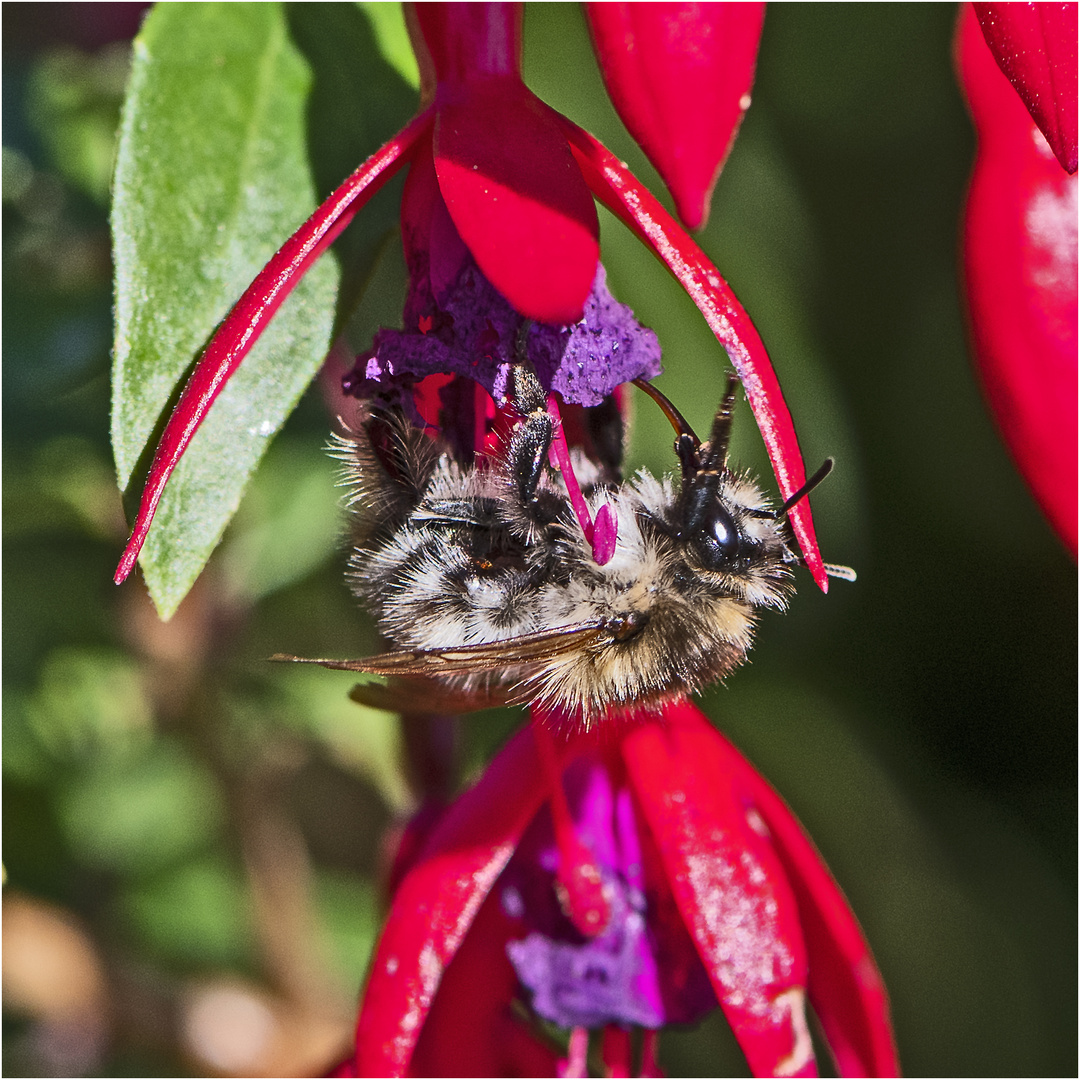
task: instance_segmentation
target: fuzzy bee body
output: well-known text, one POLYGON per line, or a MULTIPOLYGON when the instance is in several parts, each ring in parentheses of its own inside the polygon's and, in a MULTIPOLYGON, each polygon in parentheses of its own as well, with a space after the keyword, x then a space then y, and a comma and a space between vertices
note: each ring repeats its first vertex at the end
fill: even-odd
POLYGON ((717 418, 710 443, 682 447, 683 482, 641 472, 623 484, 603 483, 595 466, 579 455, 574 466, 594 515, 606 501, 618 525, 612 558, 601 566, 575 515, 560 475, 546 465, 552 431, 550 418, 535 409, 520 421, 500 462, 462 468, 439 443, 395 416, 376 414, 336 448, 345 465, 355 528, 347 577, 394 649, 361 661, 318 661, 331 666, 394 676, 421 698, 438 700, 442 690, 458 710, 502 700, 535 702, 588 724, 607 713, 660 707, 721 678, 746 659, 758 608, 783 608, 793 585, 790 564, 796 560, 786 519, 771 510, 752 481, 729 470, 724 462, 733 388, 717 418))

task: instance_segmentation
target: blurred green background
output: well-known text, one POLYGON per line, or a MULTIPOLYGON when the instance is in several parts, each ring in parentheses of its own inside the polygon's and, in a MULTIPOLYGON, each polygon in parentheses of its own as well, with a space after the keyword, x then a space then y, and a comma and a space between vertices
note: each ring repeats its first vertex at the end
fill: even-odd
MULTIPOLYGON (((125 533, 108 443, 111 284, 107 211, 112 142, 139 5, 5 4, 3 27, 4 931, 4 1073, 29 1075, 317 1072, 343 1050, 378 920, 386 834, 410 809, 413 788, 396 719, 348 702, 348 674, 271 668, 268 654, 363 655, 375 638, 343 587, 334 469, 323 451, 328 418, 312 392, 275 442, 219 552, 174 620, 159 624, 137 578, 118 589, 110 581, 125 533)), ((752 664, 706 695, 705 708, 794 806, 846 891, 872 945, 890 991, 902 1064, 907 1075, 1065 1075, 1076 1074, 1076 572, 1017 477, 984 408, 967 353, 957 276, 958 219, 974 143, 951 67, 951 5, 773 5, 767 15, 752 105, 719 184, 702 242, 756 321, 780 374, 810 468, 832 453, 839 468, 813 499, 824 557, 856 566, 860 580, 820 595, 805 576, 789 613, 764 617, 752 664)), ((661 386, 696 426, 705 427, 723 388, 725 361, 694 307, 631 236, 602 212, 602 252, 614 293, 658 332, 666 356, 661 386)), ((578 6, 551 3, 526 9, 526 79, 543 98, 604 139, 657 192, 661 186, 606 102, 578 6)), ((670 1074, 746 1074, 730 1035, 718 1016, 694 1032, 666 1032, 661 1057, 670 1074)), ((459 777, 476 769, 517 720, 488 713, 462 725, 455 754, 459 777)), ((656 409, 640 408, 632 430, 631 463, 670 468, 670 433, 656 409)), ((400 254, 392 251, 363 304, 370 326, 396 321, 402 299, 400 254)), ((342 157, 357 162, 372 150, 347 100, 327 98, 319 121, 357 135, 342 157)), ((768 475, 758 433, 745 409, 739 414, 734 458, 768 475)))

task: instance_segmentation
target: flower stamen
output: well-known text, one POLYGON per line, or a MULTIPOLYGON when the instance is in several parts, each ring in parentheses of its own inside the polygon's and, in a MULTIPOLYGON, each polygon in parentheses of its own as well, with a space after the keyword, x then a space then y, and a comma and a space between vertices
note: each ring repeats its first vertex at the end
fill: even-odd
POLYGON ((597 860, 578 835, 569 807, 562 781, 562 772, 551 733, 539 723, 532 726, 542 765, 550 778, 549 803, 559 857, 556 878, 556 890, 565 913, 577 930, 589 939, 605 931, 611 920, 611 907, 597 860))
POLYGON ((572 466, 569 450, 563 429, 559 408, 554 394, 548 394, 547 409, 555 421, 555 434, 551 445, 550 456, 552 465, 559 470, 565 483, 572 508, 592 549, 594 561, 599 565, 605 565, 613 555, 617 538, 617 521, 608 502, 599 508, 594 522, 572 466))
POLYGON ((583 1078, 588 1076, 587 1057, 588 1053, 589 1031, 584 1027, 574 1027, 571 1032, 568 1045, 568 1055, 566 1059, 560 1062, 559 1076, 569 1078, 583 1078))

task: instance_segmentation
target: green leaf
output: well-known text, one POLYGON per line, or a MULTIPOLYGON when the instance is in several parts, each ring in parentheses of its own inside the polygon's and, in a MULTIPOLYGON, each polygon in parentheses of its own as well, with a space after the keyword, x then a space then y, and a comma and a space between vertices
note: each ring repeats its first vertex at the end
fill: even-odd
POLYGON ((134 877, 149 876, 212 844, 225 814, 214 779, 180 742, 161 739, 130 760, 94 760, 85 774, 64 787, 60 803, 60 818, 70 844, 84 862, 134 877))
MULTIPOLYGON (((338 183, 406 121, 416 105, 415 91, 400 73, 405 35, 400 15, 374 17, 353 4, 161 5, 153 10, 135 43, 132 76, 121 125, 113 213, 116 283, 113 438, 118 477, 130 505, 139 492, 156 440, 187 375, 218 323, 268 258, 338 183)), ((238 505, 247 480, 326 354, 334 321, 343 326, 362 294, 388 231, 396 226, 399 187, 394 184, 381 191, 334 247, 347 272, 339 293, 337 266, 326 258, 309 273, 219 397, 170 481, 140 559, 148 587, 162 617, 170 617, 201 570, 238 505)))
POLYGON ((413 90, 418 90, 420 85, 419 69, 410 42, 401 4, 367 0, 360 0, 358 6, 370 20, 373 32, 378 40, 380 51, 387 61, 413 90))
MULTIPOLYGON (((132 78, 123 114, 114 191, 113 227, 116 268, 116 328, 113 401, 113 445, 121 488, 139 489, 156 438, 184 379, 216 326, 268 258, 316 207, 316 196, 307 155, 305 105, 313 76, 290 37, 280 4, 162 4, 152 11, 134 45, 132 78)), ((170 617, 198 575, 237 506, 247 479, 328 352, 338 277, 333 260, 322 259, 301 283, 218 399, 169 483, 141 559, 145 579, 161 616, 170 617)))

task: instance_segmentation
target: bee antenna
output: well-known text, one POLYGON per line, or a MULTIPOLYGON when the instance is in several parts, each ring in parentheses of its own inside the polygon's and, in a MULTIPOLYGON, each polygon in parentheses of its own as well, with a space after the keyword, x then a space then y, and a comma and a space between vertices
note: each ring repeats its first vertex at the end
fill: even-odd
POLYGON ((645 392, 658 404, 676 432, 674 448, 681 464, 684 483, 701 469, 701 464, 698 451, 702 443, 689 424, 669 399, 659 390, 643 379, 633 379, 632 383, 645 392))
POLYGON ((825 459, 822 465, 796 492, 791 495, 773 515, 777 519, 786 517, 790 510, 813 491, 831 472, 835 463, 832 457, 825 459))
POLYGON ((702 469, 720 470, 724 467, 731 433, 733 413, 739 381, 735 373, 729 373, 725 396, 714 418, 708 445, 708 453, 702 464, 702 469))
POLYGON ((691 440, 695 449, 701 445, 700 440, 685 419, 670 400, 660 391, 648 382, 642 379, 633 379, 633 384, 646 393, 657 403, 679 437, 686 436, 691 440))

